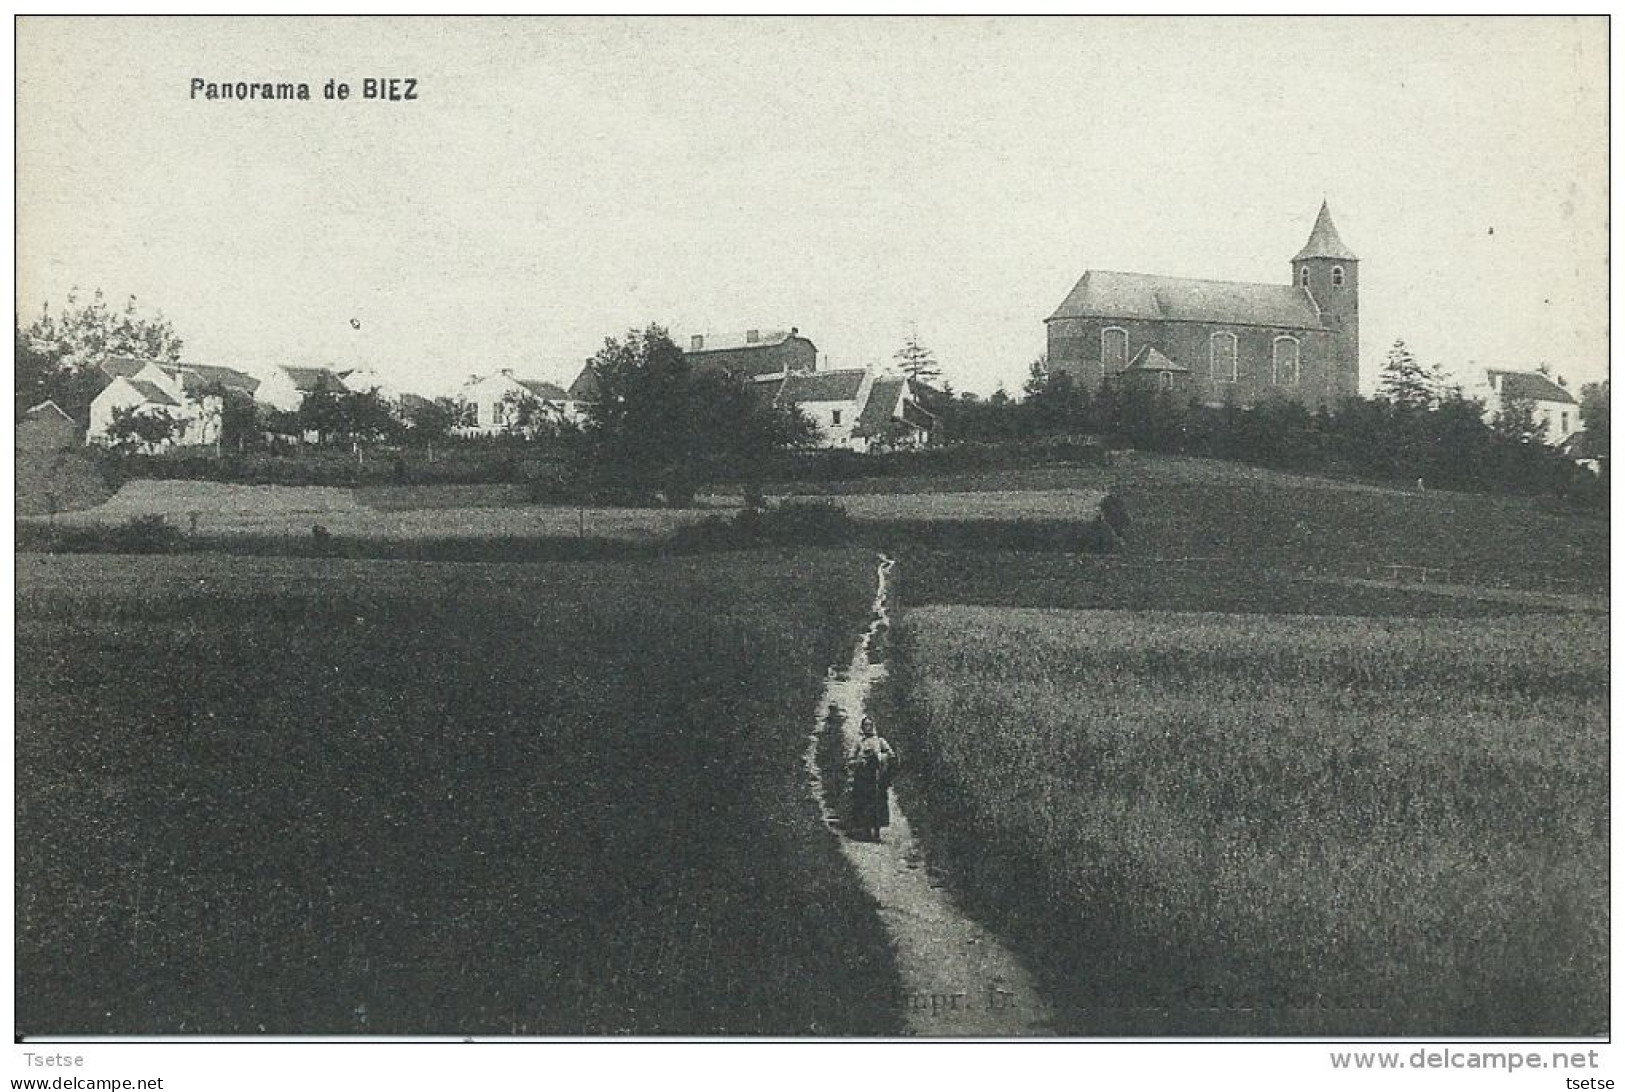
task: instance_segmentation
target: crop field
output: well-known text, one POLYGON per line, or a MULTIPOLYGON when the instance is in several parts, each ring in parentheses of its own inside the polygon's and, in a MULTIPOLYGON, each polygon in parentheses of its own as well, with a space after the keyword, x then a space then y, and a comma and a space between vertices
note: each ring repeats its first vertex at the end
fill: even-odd
POLYGON ((22 1034, 895 1034, 896 973, 873 908, 807 799, 799 759, 825 665, 844 660, 873 594, 872 556, 856 551, 767 551, 724 558, 508 565, 244 558, 19 555, 16 597, 16 1030, 22 1034))
POLYGON ((706 513, 695 510, 561 507, 511 504, 512 493, 484 487, 380 487, 359 491, 339 487, 220 484, 210 482, 137 480, 129 483, 103 505, 55 517, 59 527, 115 526, 137 516, 163 515, 171 525, 190 532, 194 514, 198 533, 214 537, 282 535, 308 536, 316 523, 338 536, 406 541, 428 538, 554 538, 578 536, 637 540, 656 538, 706 513))
POLYGON ((1013 940, 1045 978, 1067 1032, 1078 1034, 1531 1036, 1604 1034, 1608 1015, 1608 620, 1569 614, 1490 618, 1347 618, 933 606, 910 610, 903 619, 890 734, 916 774, 903 782, 939 862, 963 897, 1013 940))
POLYGON ((850 494, 828 497, 857 520, 912 520, 916 521, 975 520, 1091 519, 1097 512, 1103 490, 1033 490, 1029 491, 990 491, 850 494))

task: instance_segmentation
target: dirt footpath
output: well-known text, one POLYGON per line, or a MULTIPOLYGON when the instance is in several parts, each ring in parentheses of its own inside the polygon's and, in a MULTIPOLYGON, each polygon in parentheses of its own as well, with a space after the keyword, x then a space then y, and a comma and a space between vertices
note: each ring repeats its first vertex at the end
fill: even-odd
POLYGON ((825 728, 824 714, 832 702, 845 712, 843 753, 853 750, 871 686, 885 674, 884 639, 891 625, 886 605, 891 560, 881 561, 872 625, 858 643, 848 669, 830 674, 806 755, 809 778, 825 819, 865 886, 879 904, 881 919, 893 944, 905 992, 897 1001, 911 1034, 921 1036, 976 1037, 1053 1035, 1049 1010, 1034 988, 1032 978, 1009 950, 959 908, 932 869, 893 793, 891 800, 891 823, 879 844, 848 838, 838 827, 842 786, 823 786, 817 767, 818 746, 825 728))

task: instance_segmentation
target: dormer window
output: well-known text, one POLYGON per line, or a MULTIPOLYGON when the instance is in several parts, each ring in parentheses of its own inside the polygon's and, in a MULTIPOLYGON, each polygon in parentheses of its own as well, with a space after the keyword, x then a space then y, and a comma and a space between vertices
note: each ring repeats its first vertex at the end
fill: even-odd
POLYGON ((1333 266, 1331 272, 1331 283, 1334 288, 1342 288, 1345 284, 1345 271, 1343 266, 1333 266))
POLYGON ((1299 271, 1299 286, 1305 288, 1309 288, 1310 278, 1310 272, 1308 266, 1302 266, 1299 271))

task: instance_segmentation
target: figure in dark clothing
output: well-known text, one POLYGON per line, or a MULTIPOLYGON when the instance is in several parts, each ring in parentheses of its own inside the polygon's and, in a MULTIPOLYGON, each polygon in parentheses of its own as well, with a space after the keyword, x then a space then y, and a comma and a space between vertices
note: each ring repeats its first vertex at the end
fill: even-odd
POLYGON ((1129 523, 1125 505, 1121 496, 1113 486, 1107 492, 1100 504, 1100 513, 1102 521, 1108 526, 1119 541, 1126 541, 1126 534, 1129 523))
POLYGON ((897 756, 886 740, 880 737, 871 719, 865 716, 860 725, 860 740, 848 763, 851 774, 851 824, 856 837, 879 842, 881 829, 889 824, 889 790, 896 768, 897 756))

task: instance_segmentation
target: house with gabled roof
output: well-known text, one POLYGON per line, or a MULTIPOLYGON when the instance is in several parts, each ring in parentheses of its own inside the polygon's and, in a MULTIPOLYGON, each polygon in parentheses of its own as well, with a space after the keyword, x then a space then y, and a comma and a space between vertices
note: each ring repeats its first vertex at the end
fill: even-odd
POLYGON ((1324 202, 1306 243, 1290 262, 1291 277, 1286 284, 1234 282, 1104 270, 1087 270, 1046 321, 1048 368, 1070 373, 1075 381, 1093 390, 1112 382, 1151 382, 1179 400, 1214 405, 1251 405, 1277 397, 1312 406, 1330 406, 1359 392, 1358 259, 1341 238, 1324 202))
POLYGON ((1487 419, 1492 421, 1508 403, 1523 403, 1529 407, 1540 432, 1539 439, 1548 446, 1559 447, 1581 428, 1578 399, 1553 377, 1540 371, 1520 371, 1494 368, 1485 370, 1482 380, 1476 383, 1471 393, 1482 401, 1487 419))
POLYGON ((463 435, 495 435, 511 432, 521 427, 523 403, 537 403, 542 411, 542 420, 560 423, 575 418, 574 402, 569 391, 552 382, 516 377, 511 369, 503 369, 490 375, 473 377, 463 386, 461 395, 466 415, 456 431, 463 435))
POLYGON ((64 451, 80 447, 82 430, 80 424, 53 400, 47 400, 25 410, 14 429, 14 448, 20 452, 44 453, 64 451))
POLYGON ((168 446, 191 446, 215 443, 220 438, 225 406, 229 401, 252 402, 260 381, 233 368, 189 363, 148 362, 132 373, 122 360, 107 370, 115 377, 91 403, 86 443, 105 443, 116 412, 127 410, 167 415, 179 426, 168 446))
POLYGON ((881 375, 868 368, 758 376, 752 383, 774 406, 793 406, 808 417, 818 430, 818 447, 860 451, 920 446, 928 442, 936 419, 919 404, 909 380, 881 375))
POLYGON ((254 391, 255 401, 261 405, 287 412, 298 411, 306 396, 317 391, 346 392, 348 388, 344 381, 344 373, 328 367, 279 365, 272 367, 254 391))
POLYGON ((872 450, 876 448, 913 448, 927 445, 937 425, 937 418, 924 408, 917 396, 914 381, 905 378, 877 378, 871 385, 857 424, 852 433, 854 445, 862 445, 859 450, 872 450))

